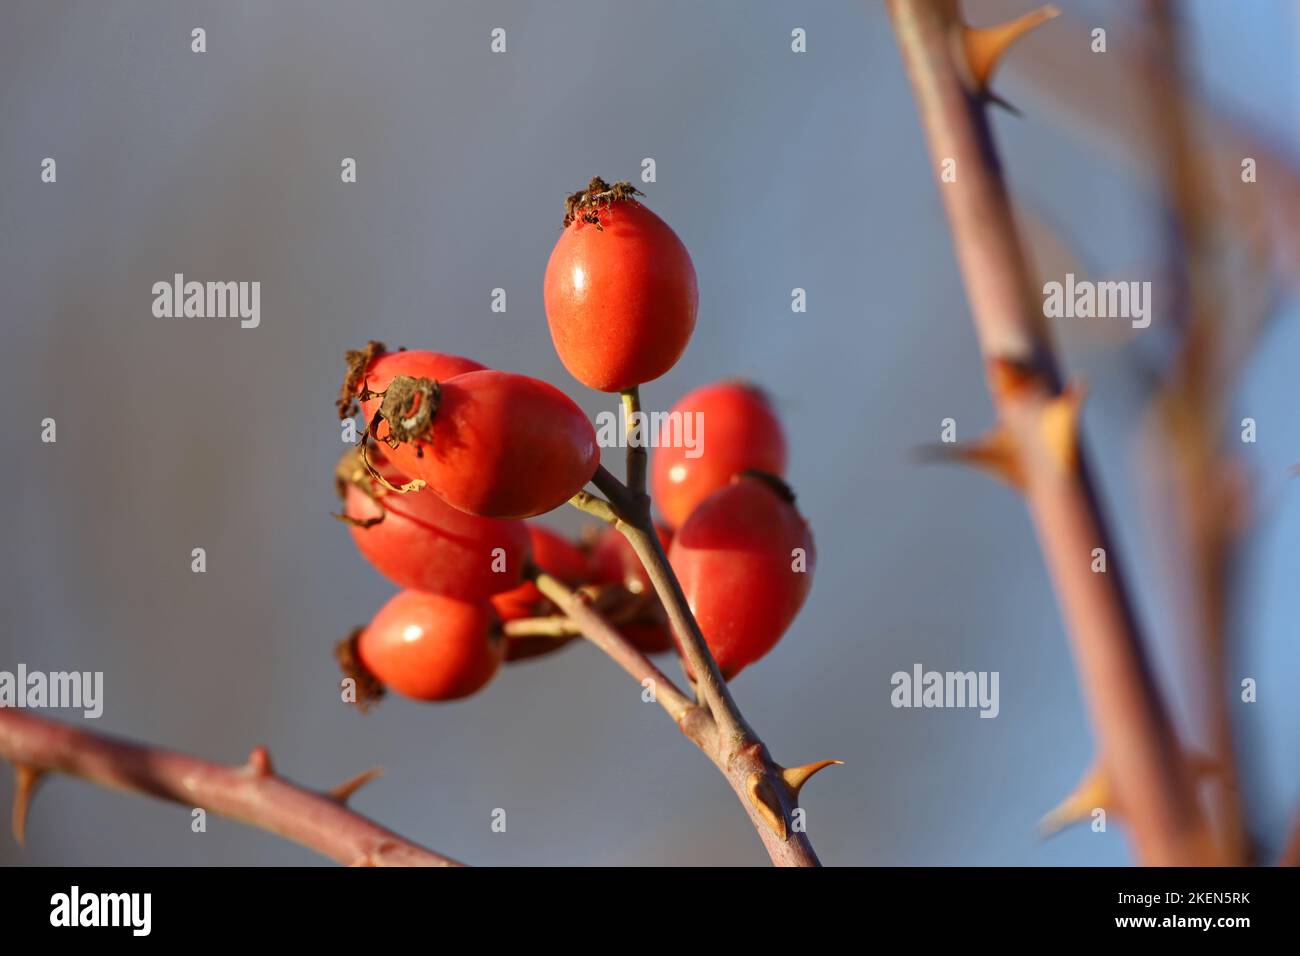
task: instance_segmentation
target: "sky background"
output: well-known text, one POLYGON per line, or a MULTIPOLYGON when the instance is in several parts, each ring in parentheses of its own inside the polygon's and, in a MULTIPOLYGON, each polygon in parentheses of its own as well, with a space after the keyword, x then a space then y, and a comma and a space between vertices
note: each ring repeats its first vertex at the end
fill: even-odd
MULTIPOLYGON (((700 277, 700 321, 686 356, 642 395, 652 409, 709 380, 748 376, 772 393, 789 432, 791 481, 816 534, 819 564, 809 604, 777 649, 733 684, 743 710, 782 762, 842 758, 804 794, 811 839, 826 864, 1123 864, 1131 859, 1121 827, 1075 830, 1043 843, 1033 829, 1091 762, 1092 743, 1058 610, 1021 500, 981 475, 911 461, 949 415, 968 439, 992 420, 982 370, 932 171, 884 8, 876 2, 152 3, 7 0, 0 9, 0 365, 10 409, 0 424, 8 473, 0 503, 0 669, 103 670, 106 709, 93 728, 233 763, 264 743, 284 775, 323 789, 375 764, 388 769, 353 805, 406 836, 473 864, 762 864, 766 856, 722 778, 610 662, 588 645, 508 669, 471 701, 434 707, 392 698, 364 718, 340 703, 331 646, 392 594, 332 518, 332 468, 341 448, 333 404, 345 350, 371 339, 462 354, 559 384, 592 415, 614 404, 571 380, 553 351, 542 310, 541 275, 560 228, 563 198, 594 174, 635 180, 644 156, 658 164, 646 201, 683 237, 700 277), (197 280, 261 281, 261 325, 153 318, 151 285, 178 272, 197 280), (999 671, 1002 712, 893 710, 889 675, 919 662, 929 669, 999 671), (340 183, 341 158, 357 158, 358 183, 340 183), (507 53, 489 52, 491 28, 507 30, 507 53), (41 444, 40 421, 57 419, 58 443, 41 444), (208 53, 190 52, 192 27, 206 28, 208 53), (790 52, 791 28, 807 30, 808 53, 790 52), (791 288, 807 289, 808 312, 791 313, 791 288), (45 156, 57 158, 57 185, 38 177, 45 156), (207 549, 207 573, 190 572, 193 547, 207 549), (489 310, 495 287, 507 289, 508 312, 489 310), (489 829, 496 807, 507 809, 507 832, 489 829)), ((1300 699, 1296 696, 1300 507, 1283 474, 1300 456, 1294 369, 1300 361, 1300 308, 1285 297, 1247 370, 1236 406, 1260 422, 1258 444, 1241 449, 1266 505, 1243 556, 1237 674, 1259 680, 1260 702, 1235 707, 1255 838, 1276 847, 1300 795, 1300 699)), ((994 119, 1014 197, 1057 229, 1096 272, 1145 279, 1160 249, 1157 198, 1016 71, 1014 53, 996 86, 1026 114, 994 119)), ((215 818, 193 835, 188 810, 59 778, 46 782, 32 810, 25 851, 0 836, 0 864, 305 864, 320 858, 278 838, 215 818)), ((1160 557, 1161 532, 1140 497, 1142 394, 1124 350, 1064 330, 1065 363, 1093 383, 1084 427, 1150 638, 1162 663, 1180 639, 1160 557)), ((1212 96, 1300 156, 1300 7, 1292 0, 1187 3, 1199 80, 1212 96)), ((1063 3, 1082 42, 1095 22, 1122 36, 1121 3, 1063 3)), ((545 522, 575 532, 582 516, 558 511, 545 522)))

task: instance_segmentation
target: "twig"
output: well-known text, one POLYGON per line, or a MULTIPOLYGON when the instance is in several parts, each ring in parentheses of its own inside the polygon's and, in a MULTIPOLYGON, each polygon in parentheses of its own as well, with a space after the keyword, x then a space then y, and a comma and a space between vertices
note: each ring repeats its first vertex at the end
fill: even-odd
POLYGON ((684 725, 688 712, 696 708, 693 702, 647 657, 629 642, 597 611, 577 594, 557 579, 545 573, 539 573, 535 578, 538 589, 567 616, 563 619, 602 650, 639 683, 653 682, 656 700, 676 723, 683 726, 683 731, 690 736, 699 722, 691 722, 691 728, 684 725))
POLYGON ((668 615, 670 624, 678 639, 697 686, 723 732, 739 743, 753 737, 726 685, 701 633, 675 575, 670 568, 651 518, 649 497, 635 494, 602 466, 598 467, 593 482, 606 497, 615 518, 614 525, 627 539, 641 561, 668 615))
MULTIPOLYGON (((666 556, 652 520, 649 497, 626 486, 601 465, 591 480, 606 497, 605 502, 614 515, 613 525, 626 537, 640 560, 668 616, 680 650, 697 685, 700 698, 717 730, 713 749, 705 750, 738 794, 774 864, 782 866, 816 866, 821 865, 803 827, 796 826, 799 788, 812 772, 837 761, 824 761, 801 768, 783 768, 772 759, 764 743, 746 722, 719 671, 666 556)), ((636 470, 629 460, 629 474, 636 470)))
POLYGON ((558 615, 517 619, 504 622, 503 631, 506 638, 541 637, 552 637, 559 638, 581 635, 581 630, 570 618, 558 615))
POLYGON ((613 524, 618 520, 609 503, 598 496, 584 490, 574 495, 569 502, 572 506, 601 520, 613 524))
POLYGON ((840 761, 820 761, 800 767, 782 768, 771 759, 762 743, 752 736, 739 748, 719 730, 713 713, 692 701, 641 652, 629 643, 599 612, 561 582, 545 573, 537 576, 538 589, 575 622, 586 638, 603 650, 640 684, 652 680, 657 701, 690 740, 715 764, 741 800, 773 863, 779 866, 819 866, 819 862, 803 830, 794 826, 792 811, 797 805, 800 788, 815 772, 840 761))
POLYGON ((970 68, 955 58, 968 28, 958 19, 956 0, 889 0, 889 8, 935 166, 954 159, 957 179, 940 186, 981 349, 988 363, 989 385, 1001 426, 1009 436, 1024 483, 1024 492, 1063 611, 1092 720, 1116 798, 1125 807, 1139 860, 1153 864, 1198 864, 1216 859, 1206 824, 1195 799, 1188 769, 1149 667, 1123 581, 1075 430, 1077 409, 1064 389, 1020 244, 984 107, 987 91, 972 85, 970 68), (1105 549, 1109 570, 1094 574, 1090 562, 1095 548, 1105 549))
POLYGON ((305 789, 276 774, 264 747, 255 748, 245 766, 229 766, 207 762, 184 754, 125 741, 67 726, 5 707, 0 710, 0 754, 14 764, 18 775, 14 808, 15 836, 22 841, 22 827, 35 781, 46 773, 64 773, 106 787, 140 793, 204 810, 275 833, 343 864, 366 866, 459 866, 463 864, 419 846, 345 807, 346 797, 366 779, 349 781, 331 795, 305 789))
POLYGON ((633 495, 643 495, 646 491, 646 475, 648 456, 645 446, 647 439, 646 429, 638 426, 641 412, 639 388, 635 386, 621 393, 627 441, 626 474, 626 486, 633 495))

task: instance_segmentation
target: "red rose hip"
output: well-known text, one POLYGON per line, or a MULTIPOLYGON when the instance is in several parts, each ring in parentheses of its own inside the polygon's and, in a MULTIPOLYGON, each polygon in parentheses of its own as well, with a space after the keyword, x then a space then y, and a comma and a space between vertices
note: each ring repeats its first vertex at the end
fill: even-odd
POLYGON ((544 513, 566 502, 590 480, 600 460, 594 428, 579 406, 552 385, 526 376, 482 369, 441 381, 398 377, 389 382, 378 416, 388 427, 386 442, 395 448, 391 456, 400 470, 423 482, 449 505, 471 514, 497 518, 522 518, 544 513))
MULTIPOLYGON (((361 464, 358 450, 348 452, 340 463, 339 479, 351 535, 360 552, 381 573, 400 586, 468 600, 480 600, 518 586, 530 551, 528 530, 523 522, 480 517, 451 507, 429 489, 397 494, 384 488, 361 464)), ((393 468, 378 447, 369 449, 370 462, 390 484, 399 486, 409 480, 393 468)))
POLYGON ((793 497, 779 479, 745 472, 704 500, 674 536, 669 559, 709 647, 724 677, 729 679, 771 650, 793 621, 809 593, 815 562, 815 550, 811 531, 794 506, 793 497))
POLYGON ((672 229, 661 218, 632 197, 638 192, 625 182, 611 186, 596 177, 586 189, 570 197, 564 230, 551 254, 544 277, 544 304, 554 345, 565 367, 577 380, 594 389, 609 392, 622 391, 662 376, 679 360, 695 327, 698 299, 695 270, 687 250, 672 229))
POLYGON ((651 465, 651 484, 654 500, 664 518, 672 527, 680 527, 697 505, 715 491, 728 484, 735 474, 752 469, 783 477, 788 453, 782 427, 765 394, 754 386, 737 380, 703 386, 687 394, 675 404, 669 415, 691 416, 700 424, 693 429, 698 441, 697 449, 686 448, 682 442, 656 447, 651 465))
POLYGON ((501 664, 503 649, 499 621, 489 602, 465 602, 440 595, 408 590, 396 594, 377 614, 355 640, 355 658, 369 675, 400 694, 421 701, 446 701, 470 696, 487 684, 501 664))

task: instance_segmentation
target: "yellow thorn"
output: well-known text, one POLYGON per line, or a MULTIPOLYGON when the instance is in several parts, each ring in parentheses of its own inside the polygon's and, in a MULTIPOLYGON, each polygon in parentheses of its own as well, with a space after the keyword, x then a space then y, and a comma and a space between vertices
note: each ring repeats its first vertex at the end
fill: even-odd
POLYGON ((22 847, 25 839, 25 827, 28 811, 38 785, 45 772, 44 770, 25 764, 15 764, 15 785, 12 824, 13 834, 17 843, 22 847))
POLYGON ((1086 394, 1086 389, 1080 382, 1070 382, 1060 395, 1048 402, 1043 411, 1040 426, 1043 440, 1059 467, 1067 473, 1075 470, 1078 463, 1078 429, 1081 406, 1086 394))
POLYGON ((1002 57, 1013 44, 1035 27, 1059 15, 1061 10, 1049 4, 1006 23, 986 28, 976 28, 963 25, 961 35, 963 51, 977 92, 982 95, 987 95, 989 82, 1002 57))
POLYGON ((817 772, 831 765, 842 765, 844 761, 836 760, 823 760, 792 768, 786 768, 782 770, 782 776, 785 782, 792 792, 796 801, 803 785, 817 772))
MULTIPOLYGON (((1039 825, 1039 830, 1042 837, 1046 838, 1073 824, 1087 819, 1095 809, 1101 808, 1113 815, 1121 814, 1122 810, 1114 795, 1105 771, 1099 762, 1094 762, 1070 794, 1055 808, 1042 818, 1039 825)), ((1213 758, 1193 752, 1185 756, 1186 765, 1194 781, 1198 781, 1223 774, 1223 766, 1213 758)))
POLYGON ((962 444, 935 444, 918 449, 918 456, 923 460, 955 461, 973 466, 1001 480, 1017 490, 1023 489, 1025 482, 1013 441, 1005 428, 999 425, 974 441, 962 444))
POLYGON ((769 780, 762 774, 752 773, 747 780, 747 793, 751 803, 767 825, 783 842, 788 838, 785 816, 779 800, 769 780))
POLYGON ((1040 821, 1039 830, 1041 837, 1046 838, 1077 822, 1087 819, 1095 809, 1100 807, 1109 811, 1112 798, 1106 774, 1099 763, 1094 763, 1075 786, 1074 790, 1040 821))
POLYGON ((374 767, 359 774, 330 790, 327 795, 338 803, 346 805, 348 800, 356 791, 384 773, 383 767, 374 767))

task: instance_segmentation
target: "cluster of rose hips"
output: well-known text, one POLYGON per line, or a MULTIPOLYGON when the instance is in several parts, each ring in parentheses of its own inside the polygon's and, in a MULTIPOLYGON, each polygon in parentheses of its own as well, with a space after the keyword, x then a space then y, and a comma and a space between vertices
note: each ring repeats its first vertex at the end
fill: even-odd
MULTIPOLYGON (((487 368, 470 359, 430 351, 396 350, 375 342, 348 355, 348 371, 338 403, 341 418, 362 414, 366 435, 340 461, 336 475, 344 519, 360 552, 401 589, 370 621, 338 646, 338 657, 363 706, 390 688, 413 699, 433 701, 463 698, 485 686, 503 662, 538 656, 563 647, 574 631, 513 628, 511 622, 559 619, 555 608, 531 580, 541 571, 574 589, 601 610, 628 641, 648 655, 673 649, 674 638, 649 576, 627 540, 612 526, 574 543, 529 519, 563 505, 585 488, 601 462, 595 431, 580 407, 553 386, 533 378, 487 368)), ((784 481, 786 445, 780 422, 762 391, 742 382, 723 382, 691 391, 672 410, 704 422, 703 448, 659 447, 652 457, 651 488, 662 521, 655 526, 681 588, 723 676, 729 679, 772 648, 794 619, 809 591, 815 555, 811 533, 784 481)), ((698 297, 693 263, 670 226, 636 199, 632 186, 595 180, 569 198, 564 228, 545 271, 544 302, 553 342, 567 370, 584 385, 606 392, 626 392, 667 372, 683 353, 695 325, 698 297)))

